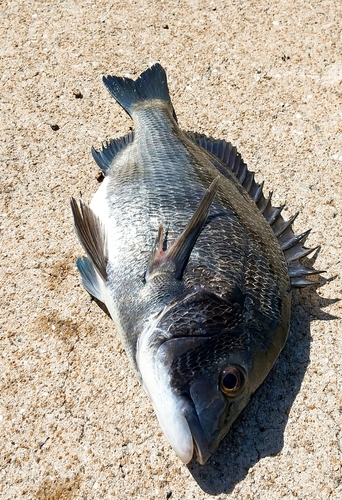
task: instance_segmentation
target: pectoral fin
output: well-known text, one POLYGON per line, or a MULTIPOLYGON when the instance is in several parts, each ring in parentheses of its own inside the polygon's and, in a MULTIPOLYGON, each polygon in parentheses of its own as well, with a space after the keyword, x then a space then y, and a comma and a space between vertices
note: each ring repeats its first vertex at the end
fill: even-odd
POLYGON ((157 247, 150 261, 146 275, 146 280, 159 269, 163 268, 169 270, 177 280, 181 280, 192 251, 207 219, 210 208, 218 189, 219 181, 220 177, 218 175, 214 180, 208 189, 195 213, 182 233, 172 244, 167 250, 163 251, 163 227, 159 227, 157 247))

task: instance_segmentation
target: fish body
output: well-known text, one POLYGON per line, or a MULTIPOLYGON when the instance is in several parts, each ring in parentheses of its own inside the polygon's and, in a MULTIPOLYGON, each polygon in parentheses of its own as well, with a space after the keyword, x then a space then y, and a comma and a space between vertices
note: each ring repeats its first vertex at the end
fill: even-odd
POLYGON ((134 131, 122 138, 111 141, 93 155, 104 174, 104 179, 89 207, 72 199, 71 203, 77 235, 87 255, 76 262, 85 288, 112 317, 133 367, 152 403, 164 433, 180 459, 186 464, 194 456, 202 465, 210 457, 254 392, 266 377, 286 342, 289 328, 292 286, 303 286, 312 282, 305 277, 315 271, 304 268, 299 259, 311 252, 300 244, 307 234, 295 236, 291 227, 292 220, 284 221, 280 208, 273 207, 235 149, 230 144, 180 130, 170 99, 165 72, 157 63, 135 80, 110 76, 103 81, 112 95, 134 120, 134 131))

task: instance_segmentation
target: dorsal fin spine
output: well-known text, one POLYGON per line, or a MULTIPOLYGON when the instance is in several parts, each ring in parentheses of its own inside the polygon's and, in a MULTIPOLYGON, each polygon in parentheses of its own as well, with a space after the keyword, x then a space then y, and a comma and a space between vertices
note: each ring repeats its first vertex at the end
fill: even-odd
MULTIPOLYGON (((272 191, 266 199, 263 193, 264 182, 258 184, 254 179, 254 174, 248 170, 247 166, 237 151, 235 147, 223 140, 218 141, 199 134, 187 133, 190 139, 198 145, 212 154, 222 162, 226 169, 233 173, 243 186, 254 201, 262 214, 269 223, 284 253, 287 263, 292 287, 301 287, 318 283, 307 279, 304 275, 318 274, 320 271, 313 270, 301 265, 300 272, 301 276, 296 275, 298 271, 297 264, 298 260, 305 257, 316 250, 318 248, 310 249, 304 248, 303 243, 310 232, 309 230, 297 236, 293 233, 292 225, 298 214, 298 212, 288 220, 284 220, 281 214, 284 206, 278 207, 273 207, 271 202, 272 196, 272 191)), ((224 174, 224 169, 219 170, 224 174)))

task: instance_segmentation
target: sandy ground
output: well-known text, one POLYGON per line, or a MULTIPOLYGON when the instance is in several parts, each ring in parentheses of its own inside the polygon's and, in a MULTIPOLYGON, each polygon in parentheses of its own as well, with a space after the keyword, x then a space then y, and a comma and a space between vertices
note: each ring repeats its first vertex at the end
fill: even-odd
POLYGON ((14 0, 0 3, 1 43, 0 75, 1 165, 1 286, 0 499, 222 499, 342 499, 341 408, 341 302, 341 279, 342 57, 341 4, 340 0, 222 1, 46 1, 14 0), (98 187, 96 166, 91 157, 90 146, 126 133, 133 124, 102 86, 101 74, 136 75, 158 60, 167 70, 173 101, 181 127, 232 141, 267 189, 274 189, 276 202, 287 202, 286 215, 301 211, 294 228, 298 233, 312 226, 308 246, 322 245, 315 266, 327 271, 322 287, 294 293, 291 336, 273 371, 207 465, 182 465, 161 433, 149 401, 133 375, 113 325, 81 287, 73 260, 83 254, 74 234, 68 197, 82 195, 87 202, 98 187))

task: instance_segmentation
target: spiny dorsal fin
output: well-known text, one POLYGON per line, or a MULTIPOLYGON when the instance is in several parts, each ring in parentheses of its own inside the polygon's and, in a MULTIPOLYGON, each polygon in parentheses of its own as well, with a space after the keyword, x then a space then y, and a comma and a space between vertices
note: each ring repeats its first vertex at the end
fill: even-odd
POLYGON ((216 195, 220 178, 218 175, 214 180, 206 192, 199 206, 184 230, 181 234, 172 244, 169 249, 164 250, 164 230, 162 225, 159 229, 156 248, 148 266, 146 277, 147 282, 151 277, 155 273, 160 269, 163 268, 171 272, 177 280, 181 280, 192 251, 207 219, 210 207, 216 195))
POLYGON ((80 208, 77 202, 74 198, 71 198, 70 203, 74 219, 75 231, 82 246, 96 270, 105 282, 107 278, 106 266, 107 268, 107 257, 106 238, 104 229, 99 219, 89 207, 80 200, 80 208))
POLYGON ((117 154, 129 144, 133 142, 134 138, 134 132, 132 131, 125 136, 117 139, 112 139, 104 144, 103 145, 101 150, 96 150, 92 147, 91 151, 94 159, 99 167, 102 171, 105 176, 107 175, 112 165, 114 159, 117 154))
POLYGON ((323 271, 317 271, 306 267, 298 261, 314 252, 318 248, 309 249, 304 246, 303 242, 309 233, 309 231, 297 236, 293 233, 292 224, 299 213, 296 214, 287 221, 281 215, 284 205, 280 207, 273 207, 271 202, 272 196, 271 191, 266 199, 263 193, 263 183, 259 184, 255 182, 253 172, 249 171, 246 164, 242 159, 235 147, 223 140, 215 140, 199 134, 186 132, 187 136, 198 145, 220 160, 220 164, 214 164, 222 174, 229 177, 225 170, 233 173, 255 202, 260 211, 270 225, 279 241, 287 262, 291 283, 293 287, 302 287, 307 285, 318 284, 318 282, 310 281, 305 277, 314 274, 319 274, 323 271))

